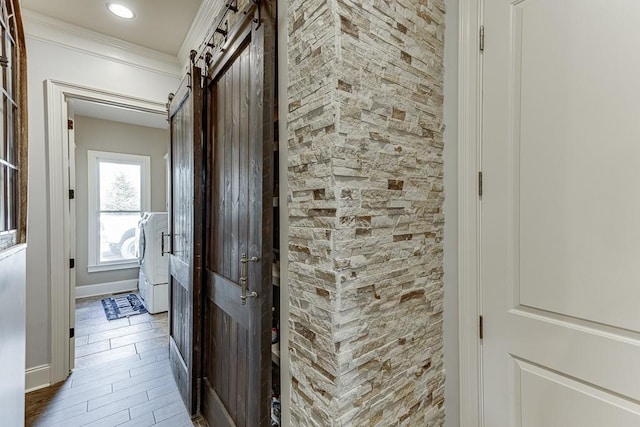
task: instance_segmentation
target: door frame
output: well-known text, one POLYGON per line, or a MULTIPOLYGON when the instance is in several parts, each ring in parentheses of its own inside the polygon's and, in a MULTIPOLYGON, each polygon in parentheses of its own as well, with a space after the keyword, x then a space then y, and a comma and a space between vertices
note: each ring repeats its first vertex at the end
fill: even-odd
MULTIPOLYGON (((68 189, 77 189, 76 170, 76 152, 75 133, 74 126, 67 126, 68 143, 68 189)), ((75 198, 69 200, 68 221, 69 227, 69 256, 75 260, 77 257, 76 243, 77 237, 77 203, 75 198)), ((70 370, 75 368, 75 335, 69 339, 69 366, 70 370)), ((69 319, 70 327, 75 327, 75 305, 72 300, 73 296, 70 292, 69 307, 69 319)), ((68 123, 75 124, 75 117, 72 106, 68 105, 67 111, 68 123)), ((74 290, 77 284, 76 279, 76 274, 69 273, 69 289, 74 290)))
MULTIPOLYGON (((478 194, 478 173, 481 169, 482 93, 482 56, 480 50, 480 27, 483 21, 484 1, 460 0, 459 4, 458 79, 458 257, 458 306, 460 414, 460 427, 474 427, 483 426, 483 403, 482 360, 481 341, 479 337, 479 317, 482 313, 482 286, 480 272, 480 200, 478 194)), ((490 49, 490 37, 486 46, 490 49)))
POLYGON ((50 385, 65 380, 69 374, 71 363, 70 341, 68 332, 72 326, 70 317, 76 290, 71 288, 71 273, 67 255, 72 247, 69 237, 70 227, 70 214, 67 205, 69 185, 69 176, 65 172, 69 167, 69 159, 68 155, 69 141, 67 130, 68 111, 67 100, 78 99, 159 114, 166 115, 166 104, 164 103, 55 80, 46 80, 46 135, 48 146, 48 196, 49 214, 48 249, 50 292, 51 352, 50 385))

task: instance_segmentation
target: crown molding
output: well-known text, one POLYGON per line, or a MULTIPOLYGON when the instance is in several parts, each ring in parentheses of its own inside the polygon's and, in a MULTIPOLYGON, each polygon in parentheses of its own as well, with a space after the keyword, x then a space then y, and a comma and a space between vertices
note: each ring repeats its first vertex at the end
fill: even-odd
POLYGON ((190 51, 193 49, 197 50, 202 42, 205 38, 217 15, 225 3, 215 0, 203 0, 194 20, 191 25, 178 52, 178 58, 179 64, 185 67, 189 64, 190 51))
POLYGON ((65 22, 24 8, 23 15, 26 37, 57 45, 69 49, 157 73, 176 78, 180 78, 182 73, 180 64, 177 57, 151 49, 65 22))

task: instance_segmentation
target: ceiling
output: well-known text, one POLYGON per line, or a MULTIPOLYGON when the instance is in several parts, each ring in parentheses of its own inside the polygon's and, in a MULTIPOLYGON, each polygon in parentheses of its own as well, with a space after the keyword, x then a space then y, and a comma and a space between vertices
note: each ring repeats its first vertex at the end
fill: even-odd
POLYGON ((107 0, 21 0, 22 7, 63 21, 155 50, 176 56, 181 45, 200 6, 202 0, 114 0, 114 2, 122 4, 130 8, 136 14, 135 18, 128 20, 116 17, 107 8, 107 0))

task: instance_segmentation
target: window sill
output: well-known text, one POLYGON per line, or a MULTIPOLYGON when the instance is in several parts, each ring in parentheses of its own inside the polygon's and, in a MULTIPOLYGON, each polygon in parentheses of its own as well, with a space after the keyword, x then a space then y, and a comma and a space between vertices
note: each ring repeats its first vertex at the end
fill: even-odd
POLYGON ((123 262, 109 264, 89 265, 87 268, 89 273, 98 272, 103 272, 115 270, 119 270, 139 268, 139 264, 137 260, 133 261, 123 262))

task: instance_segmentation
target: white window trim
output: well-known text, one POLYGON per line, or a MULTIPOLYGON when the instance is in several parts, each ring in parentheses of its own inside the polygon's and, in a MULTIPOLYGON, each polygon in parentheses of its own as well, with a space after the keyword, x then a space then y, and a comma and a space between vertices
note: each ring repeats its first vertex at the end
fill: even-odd
POLYGON ((150 156, 88 150, 87 154, 88 160, 88 246, 89 250, 88 257, 88 273, 134 268, 138 267, 138 260, 99 262, 99 246, 97 240, 99 233, 99 223, 98 219, 99 203, 99 181, 97 165, 99 161, 107 161, 133 163, 138 163, 142 166, 141 189, 141 212, 150 211, 151 203, 151 173, 150 169, 151 160, 150 156))

